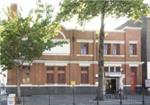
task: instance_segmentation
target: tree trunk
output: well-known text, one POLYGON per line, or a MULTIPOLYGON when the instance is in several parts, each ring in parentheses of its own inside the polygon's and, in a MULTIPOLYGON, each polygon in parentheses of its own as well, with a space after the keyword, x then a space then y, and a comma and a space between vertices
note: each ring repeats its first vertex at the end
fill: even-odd
POLYGON ((97 96, 97 100, 103 100, 104 98, 104 59, 103 54, 104 40, 104 26, 105 12, 105 2, 102 10, 101 13, 101 26, 99 36, 99 56, 98 61, 99 59, 98 64, 98 69, 99 67, 98 72, 98 81, 97 96))
POLYGON ((17 102, 18 104, 21 103, 21 94, 20 81, 20 71, 22 67, 22 65, 18 67, 17 70, 16 79, 17 77, 17 102))

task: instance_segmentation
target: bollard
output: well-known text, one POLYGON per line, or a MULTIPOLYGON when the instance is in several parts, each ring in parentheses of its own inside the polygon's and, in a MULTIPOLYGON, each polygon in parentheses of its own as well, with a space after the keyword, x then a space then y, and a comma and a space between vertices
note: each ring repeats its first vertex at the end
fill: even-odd
POLYGON ((99 105, 99 100, 97 98, 97 104, 95 105, 99 105))
POLYGON ((122 91, 123 90, 119 89, 119 93, 120 99, 120 105, 122 105, 122 91))
POLYGON ((145 105, 145 89, 146 88, 142 87, 142 105, 145 105))
POLYGON ((49 96, 49 105, 50 105, 50 94, 49 96))

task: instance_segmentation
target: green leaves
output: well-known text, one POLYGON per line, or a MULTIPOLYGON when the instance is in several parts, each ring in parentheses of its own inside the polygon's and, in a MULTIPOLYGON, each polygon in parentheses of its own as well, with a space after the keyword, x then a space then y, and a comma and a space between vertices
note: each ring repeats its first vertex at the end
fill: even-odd
MULTIPOLYGON (((32 10, 28 16, 27 17, 23 17, 20 15, 13 15, 14 17, 9 18, 9 20, 0 20, 0 60, 0 65, 3 65, 3 69, 13 68, 23 63, 24 62, 31 62, 34 60, 40 58, 44 50, 49 49, 50 49, 55 46, 61 44, 61 42, 57 43, 52 42, 52 40, 58 33, 60 29, 60 25, 52 16, 52 10, 50 5, 43 5, 40 1, 39 3, 36 10, 32 10)), ((16 13, 12 12, 15 14, 18 14, 16 13)), ((11 15, 7 15, 10 16, 12 16, 11 15)))
POLYGON ((150 14, 150 8, 147 4, 143 4, 143 0, 64 0, 64 1, 61 5, 61 11, 58 16, 58 19, 67 20, 75 16, 76 16, 78 20, 82 22, 83 21, 88 20, 96 16, 101 15, 101 12, 104 7, 105 4, 105 16, 109 16, 109 15, 117 17, 124 16, 126 16, 133 19, 137 19, 141 17, 142 16, 146 16, 149 12, 150 14))

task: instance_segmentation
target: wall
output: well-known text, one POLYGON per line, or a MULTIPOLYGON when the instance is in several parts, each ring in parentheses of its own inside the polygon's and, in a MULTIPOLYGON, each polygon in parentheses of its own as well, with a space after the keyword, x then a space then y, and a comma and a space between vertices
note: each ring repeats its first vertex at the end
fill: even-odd
MULTIPOLYGON (((32 62, 30 73, 30 83, 25 86, 30 85, 32 89, 35 85, 39 85, 43 86, 48 85, 46 82, 46 66, 65 66, 66 68, 66 83, 63 85, 70 85, 71 80, 72 81, 76 81, 77 86, 83 85, 81 86, 96 86, 95 83, 97 82, 96 75, 98 72, 98 38, 96 37, 96 33, 92 31, 69 30, 62 29, 62 31, 66 36, 66 38, 70 40, 70 54, 68 55, 43 55, 39 60, 35 60, 33 64, 32 62), (81 78, 80 71, 80 67, 82 66, 88 66, 89 68, 89 83, 87 84, 81 84, 80 79, 81 78), (85 55, 80 54, 80 45, 81 41, 83 43, 88 43, 89 47, 89 54, 85 55)), ((141 43, 140 39, 141 29, 137 28, 129 28, 129 27, 122 30, 120 31, 108 32, 108 36, 105 37, 105 39, 104 43, 110 43, 111 45, 119 42, 120 46, 121 56, 119 55, 104 55, 105 65, 109 65, 113 66, 115 65, 119 65, 123 68, 122 75, 125 75, 124 83, 125 87, 130 86, 131 78, 130 74, 131 74, 129 65, 130 66, 136 66, 137 68, 137 76, 138 78, 137 85, 141 85, 141 70, 142 72, 141 65, 141 50, 140 52, 141 47, 141 43), (129 51, 129 45, 132 41, 133 44, 133 42, 137 44, 137 55, 133 56, 130 56, 129 51)), ((17 71, 13 70, 12 71, 8 71, 8 84, 9 86, 17 84, 16 83, 16 72, 17 71)), ((62 35, 58 35, 56 39, 62 39, 62 35)), ((61 86, 56 83, 54 84, 50 84, 53 85, 61 86)), ((21 80, 23 74, 21 71, 21 80)), ((55 78, 57 82, 57 76, 55 78)), ((57 75, 57 71, 56 69, 56 73, 57 75)))

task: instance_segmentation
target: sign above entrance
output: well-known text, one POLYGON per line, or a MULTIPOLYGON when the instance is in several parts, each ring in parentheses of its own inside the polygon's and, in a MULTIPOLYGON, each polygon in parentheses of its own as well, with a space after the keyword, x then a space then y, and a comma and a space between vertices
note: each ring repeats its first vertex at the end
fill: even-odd
POLYGON ((150 79, 146 79, 145 82, 145 87, 150 88, 150 79))
POLYGON ((116 77, 121 77, 122 73, 121 75, 121 72, 105 72, 105 76, 116 77))

